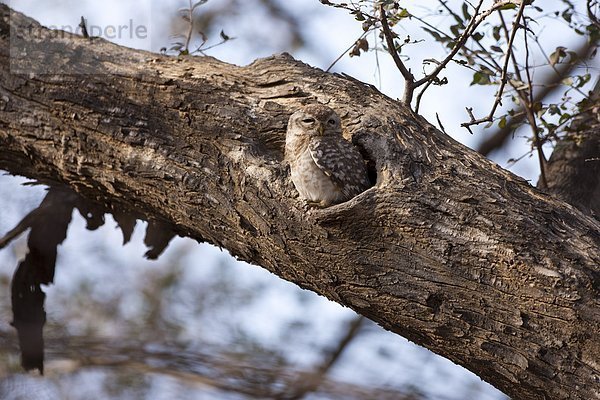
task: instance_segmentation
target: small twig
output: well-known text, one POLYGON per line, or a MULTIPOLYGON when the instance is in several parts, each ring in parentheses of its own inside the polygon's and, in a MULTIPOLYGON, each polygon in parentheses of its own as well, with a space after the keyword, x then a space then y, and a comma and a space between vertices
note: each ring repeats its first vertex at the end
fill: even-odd
POLYGON ((420 79, 414 83, 415 88, 424 84, 428 81, 434 79, 446 66, 454 57, 467 41, 477 27, 491 12, 482 13, 479 17, 479 10, 484 0, 480 0, 471 19, 450 52, 443 61, 440 62, 433 72, 420 79))
POLYGON ((223 39, 219 42, 215 44, 209 46, 205 48, 201 48, 206 42, 206 40, 203 40, 202 44, 195 50, 192 53, 200 52, 202 55, 206 55, 205 52, 209 50, 222 45, 231 40, 237 39, 234 37, 230 37, 226 39, 223 39))
POLYGON ((390 29, 387 18, 384 6, 382 3, 380 6, 380 18, 385 38, 387 43, 388 51, 405 80, 405 84, 403 98, 403 103, 410 107, 412 100, 414 89, 414 85, 415 79, 413 75, 400 58, 394 43, 394 38, 390 29))
POLYGON ((539 135, 535 114, 533 109, 534 105, 534 100, 532 82, 529 65, 529 57, 528 34, 526 28, 526 19, 523 19, 525 29, 524 30, 525 60, 525 71, 527 79, 528 89, 528 95, 526 100, 528 105, 526 108, 527 112, 527 116, 533 133, 534 142, 537 152, 540 169, 540 178, 543 189, 548 187, 545 170, 546 168, 546 160, 542 150, 543 143, 539 135))
MULTIPOLYGON (((484 58, 481 54, 477 53, 465 46, 463 46, 463 50, 473 56, 480 60, 482 63, 487 64, 490 69, 495 69, 499 71, 500 67, 493 58, 488 59, 484 58)), ((411 17, 422 23, 430 29, 447 38, 453 41, 455 38, 449 35, 438 28, 419 17, 411 14, 411 17)), ((477 44, 480 49, 485 53, 489 55, 489 50, 484 47, 480 40, 473 38, 477 44)), ((439 0, 447 9, 451 14, 455 15, 455 13, 444 4, 446 3, 442 0, 439 0)))
POLYGON ((333 61, 325 71, 325 72, 329 72, 338 61, 347 53, 355 46, 357 41, 360 40, 366 36, 372 29, 369 29, 361 34, 357 40, 355 41, 345 50, 333 61))
POLYGON ((421 99, 424 93, 429 87, 433 82, 433 78, 432 80, 429 80, 422 90, 421 90, 417 96, 415 108, 415 113, 418 113, 420 107, 421 99))
MULTIPOLYGON (((498 13, 501 24, 507 43, 510 41, 510 33, 503 15, 502 11, 499 11, 498 13)), ((522 81, 522 79, 518 63, 514 52, 511 51, 511 59, 513 64, 513 68, 516 76, 519 81, 522 81)))
POLYGON ((507 44, 507 51, 503 63, 500 86, 498 90, 491 110, 487 116, 476 120, 470 112, 470 121, 461 124, 462 127, 468 128, 473 125, 493 121, 493 117, 497 108, 501 103, 502 96, 508 79, 508 65, 511 59, 511 54, 513 50, 514 39, 518 30, 519 24, 524 12, 526 1, 522 0, 520 7, 513 23, 511 35, 507 44))
MULTIPOLYGON (((481 40, 477 38, 472 36, 471 38, 476 42, 478 46, 489 58, 489 60, 483 57, 477 53, 475 53, 475 56, 493 70, 495 69, 500 71, 500 67, 492 57, 489 57, 490 51, 484 47, 481 40)), ((462 28, 466 28, 465 27, 459 15, 450 8, 447 4, 447 0, 438 0, 441 5, 453 16, 456 21, 460 23, 462 28)), ((463 46, 464 50, 472 51, 464 46, 463 46)), ((449 37, 449 35, 445 35, 449 37)))
POLYGON ((184 50, 189 53, 189 46, 193 33, 193 28, 194 24, 193 19, 193 13, 192 0, 189 0, 189 7, 188 11, 189 25, 188 33, 187 33, 185 46, 184 50))
MULTIPOLYGON (((550 66, 555 73, 557 77, 561 77, 561 81, 564 77, 558 69, 557 66, 552 63, 551 62, 546 52, 540 42, 536 40, 536 44, 538 45, 538 48, 544 57, 549 66, 550 66)), ((573 89, 585 98, 589 96, 585 93, 580 89, 576 87, 572 87, 573 89)), ((569 63, 573 64, 577 61, 570 59, 569 63)))
POLYGON ((438 113, 436 113, 436 118, 441 130, 444 134, 448 135, 441 121, 438 113))
MULTIPOLYGON (((382 83, 381 76, 381 69, 380 64, 378 50, 376 46, 375 57, 376 64, 377 78, 378 88, 381 92, 382 83)), ((375 30, 373 30, 373 31, 375 38, 375 43, 377 43, 377 35, 375 30)))
POLYGON ((79 27, 80 27, 82 32, 82 36, 85 38, 90 38, 89 33, 88 33, 85 19, 82 15, 81 17, 79 27))
POLYGON ((598 1, 587 0, 586 3, 586 8, 588 16, 588 17, 593 25, 594 24, 597 28, 600 28, 600 22, 598 18, 594 13, 592 9, 593 6, 598 6, 598 1), (592 3, 596 3, 594 4, 592 6, 592 3))
MULTIPOLYGON (((479 11, 483 4, 483 0, 481 0, 474 8, 474 13, 463 32, 458 39, 450 52, 443 61, 440 62, 434 71, 415 82, 411 85, 413 90, 418 87, 424 84, 427 84, 425 88, 420 92, 418 101, 420 102, 420 98, 431 83, 437 76, 464 46, 467 40, 471 37, 478 26, 490 15, 497 10, 508 4, 514 4, 515 0, 496 1, 493 6, 480 14, 479 11)), ((476 123, 487 122, 492 118, 490 117, 486 117, 478 122, 476 123)), ((521 7, 524 7, 525 1, 521 1, 521 7)), ((480 43, 477 44, 481 47, 480 43)))

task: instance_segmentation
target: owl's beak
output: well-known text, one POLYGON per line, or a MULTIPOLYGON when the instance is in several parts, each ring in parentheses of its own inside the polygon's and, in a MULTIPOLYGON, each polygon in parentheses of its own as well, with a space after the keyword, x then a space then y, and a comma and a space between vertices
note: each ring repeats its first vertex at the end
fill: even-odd
POLYGON ((323 136, 324 132, 324 125, 321 123, 319 123, 318 130, 319 135, 323 136))

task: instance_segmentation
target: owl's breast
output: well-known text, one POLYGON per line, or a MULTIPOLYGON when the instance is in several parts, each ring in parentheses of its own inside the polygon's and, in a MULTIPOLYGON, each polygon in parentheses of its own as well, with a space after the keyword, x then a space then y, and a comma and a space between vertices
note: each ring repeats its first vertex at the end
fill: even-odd
POLYGON ((312 202, 318 202, 326 205, 338 202, 342 194, 338 187, 334 183, 331 178, 324 173, 314 161, 308 149, 297 155, 297 157, 290 162, 292 180, 301 197, 312 202))

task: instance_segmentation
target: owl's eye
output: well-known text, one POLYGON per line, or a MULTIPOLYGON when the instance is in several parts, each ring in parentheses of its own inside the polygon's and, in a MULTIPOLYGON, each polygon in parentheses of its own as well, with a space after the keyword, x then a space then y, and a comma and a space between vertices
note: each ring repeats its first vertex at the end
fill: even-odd
POLYGON ((333 119, 329 119, 328 122, 327 120, 328 124, 333 125, 337 124, 336 123, 335 119, 331 118, 333 119))
POLYGON ((301 121, 304 123, 308 123, 306 124, 314 123, 315 121, 315 119, 313 118, 306 118, 301 121))

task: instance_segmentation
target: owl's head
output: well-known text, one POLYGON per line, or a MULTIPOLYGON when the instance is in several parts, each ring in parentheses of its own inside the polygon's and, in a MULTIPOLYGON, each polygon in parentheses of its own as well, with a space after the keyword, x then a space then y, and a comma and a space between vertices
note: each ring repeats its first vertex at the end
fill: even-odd
POLYGON ((324 105, 313 104, 306 106, 292 114, 288 123, 288 132, 296 135, 319 136, 323 136, 341 133, 340 118, 334 110, 324 105))

